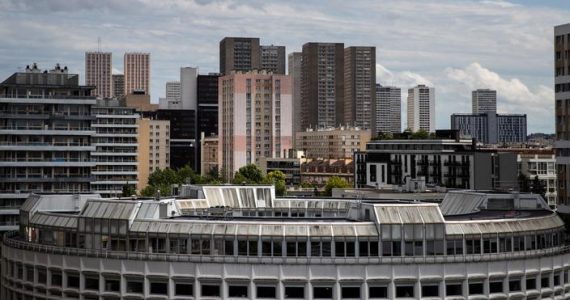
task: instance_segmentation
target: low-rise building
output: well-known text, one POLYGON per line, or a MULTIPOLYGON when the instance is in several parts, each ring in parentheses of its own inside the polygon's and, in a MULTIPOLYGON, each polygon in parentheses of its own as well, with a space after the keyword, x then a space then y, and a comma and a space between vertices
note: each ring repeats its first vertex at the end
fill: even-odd
POLYGON ((350 184, 354 184, 354 168, 353 159, 346 158, 344 159, 305 159, 301 165, 301 182, 306 183, 315 184, 320 186, 325 185, 330 178, 334 176, 339 177, 343 179, 350 184))
POLYGON ((296 149, 304 152, 306 158, 317 159, 335 159, 352 158, 355 152, 364 150, 367 142, 371 140, 371 130, 363 130, 357 127, 342 126, 336 128, 316 129, 318 130, 308 129, 305 131, 296 133, 296 149))
POLYGON ((301 182, 301 161, 304 159, 298 158, 268 158, 262 157, 259 162, 260 169, 266 174, 267 174, 273 171, 280 171, 284 173, 286 179, 285 184, 289 186, 294 185, 299 185, 301 182))

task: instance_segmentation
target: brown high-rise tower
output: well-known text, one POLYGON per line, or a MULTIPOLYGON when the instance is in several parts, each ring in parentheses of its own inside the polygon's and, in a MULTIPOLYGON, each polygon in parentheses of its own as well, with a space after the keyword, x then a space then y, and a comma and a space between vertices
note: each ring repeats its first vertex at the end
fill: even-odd
POLYGON ((375 58, 376 56, 375 47, 349 47, 344 50, 344 122, 362 129, 370 129, 373 135, 377 134, 375 117, 376 105, 376 85, 375 58))
POLYGON ((112 97, 112 53, 108 52, 85 52, 85 82, 87 86, 94 86, 97 88, 92 91, 92 95, 101 98, 108 98, 112 97))
POLYGON ((220 73, 224 74, 228 74, 232 71, 249 71, 255 69, 259 69, 261 65, 260 46, 259 38, 235 37, 226 37, 220 41, 219 64, 220 62, 220 73))
POLYGON ((133 92, 142 93, 149 95, 150 93, 150 53, 125 53, 124 58, 124 96, 135 93, 133 92))

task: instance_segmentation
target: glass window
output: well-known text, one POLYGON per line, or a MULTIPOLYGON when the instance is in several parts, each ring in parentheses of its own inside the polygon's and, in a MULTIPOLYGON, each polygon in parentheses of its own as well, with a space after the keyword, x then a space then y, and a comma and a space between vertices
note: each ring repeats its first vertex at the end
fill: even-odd
POLYGON ((176 283, 175 286, 175 295, 188 296, 193 296, 193 285, 189 283, 176 283))
POLYGON ((536 278, 527 278, 526 281, 526 290, 532 290, 536 289, 536 278))
POLYGON ((333 295, 333 288, 331 287, 313 287, 313 298, 316 299, 332 299, 333 295))
POLYGON ((469 291, 469 295, 479 295, 483 294, 483 283, 469 283, 469 287, 468 285, 469 291))
POLYGON ((492 293, 503 293, 503 283, 504 282, 500 281, 489 282, 489 292, 492 293))
POLYGON ((446 284, 446 296, 461 296, 463 295, 463 291, 462 284, 460 283, 450 283, 446 284))
POLYGON ((201 287, 201 296, 204 297, 220 297, 220 285, 216 284, 202 284, 201 287))
POLYGON ((168 295, 168 283, 166 282, 150 282, 150 294, 164 295, 168 295))
POLYGON ((541 279, 541 288, 549 288, 550 286, 550 279, 548 275, 547 276, 543 276, 541 279))
POLYGON ((59 271, 51 271, 51 284, 52 286, 56 286, 61 287, 62 285, 62 273, 59 271))
POLYGON ((341 290, 341 298, 344 299, 360 299, 360 287, 342 287, 341 290))
POLYGON ((396 298, 414 298, 414 286, 412 285, 397 285, 396 288, 396 298))
POLYGON ((136 293, 141 294, 143 293, 144 283, 141 278, 141 280, 127 280, 126 285, 126 292, 129 293, 136 293))
POLYGON ((37 269, 38 279, 38 283, 41 284, 46 284, 47 282, 47 272, 46 268, 38 267, 37 269))
POLYGON ((257 286, 256 289, 256 294, 257 298, 268 298, 272 299, 276 298, 276 287, 274 286, 257 286))
POLYGON ((70 288, 79 288, 79 274, 75 273, 68 273, 67 276, 67 287, 70 288))
POLYGON ((520 278, 516 278, 518 279, 510 279, 509 282, 509 292, 514 292, 521 291, 521 282, 520 278))
POLYGON ((248 287, 245 285, 230 285, 228 289, 228 296, 230 297, 247 298, 248 296, 248 287))
POLYGON ((422 297, 439 297, 439 285, 435 284, 422 284, 421 291, 422 289, 422 297))
POLYGON ((369 289, 369 298, 380 298, 385 299, 383 298, 388 298, 388 288, 385 286, 370 286, 369 289))
POLYGON ((99 290, 99 278, 97 277, 92 277, 88 276, 90 277, 85 277, 85 287, 86 289, 95 290, 99 290))
POLYGON ((304 287, 297 286, 293 287, 289 286, 284 288, 284 298, 287 299, 303 299, 305 298, 304 293, 304 287))
POLYGON ((116 278, 112 278, 114 279, 105 279, 105 285, 104 289, 105 291, 114 292, 120 292, 120 279, 116 278))

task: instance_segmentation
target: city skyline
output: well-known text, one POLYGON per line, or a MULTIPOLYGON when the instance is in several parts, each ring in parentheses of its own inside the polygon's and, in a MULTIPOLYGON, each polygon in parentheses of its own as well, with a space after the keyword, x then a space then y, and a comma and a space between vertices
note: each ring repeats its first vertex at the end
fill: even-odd
POLYGON ((436 127, 445 129, 450 113, 469 111, 471 91, 478 88, 488 88, 498 90, 499 113, 527 113, 529 117, 529 132, 554 132, 554 124, 552 120, 554 105, 552 69, 552 26, 570 21, 570 12, 561 1, 545 1, 539 5, 528 1, 470 1, 411 3, 406 1, 374 3, 364 2, 336 3, 322 7, 314 2, 268 3, 258 4, 252 2, 236 3, 223 1, 209 2, 173 2, 170 6, 159 3, 104 1, 96 5, 73 2, 52 1, 48 2, 0 1, 3 18, 0 22, 6 30, 0 31, 6 42, 0 49, 0 75, 4 77, 32 62, 47 66, 59 62, 79 74, 84 74, 84 52, 98 49, 97 37, 102 39, 101 51, 116 53, 113 58, 114 73, 122 72, 122 53, 134 51, 150 52, 153 57, 151 87, 152 103, 164 96, 164 82, 176 80, 180 66, 198 66, 203 74, 218 71, 218 42, 225 36, 252 36, 261 38, 264 44, 285 45, 288 53, 299 51, 305 42, 338 42, 347 45, 368 45, 377 47, 377 82, 384 85, 394 85, 402 88, 402 107, 406 107, 407 88, 423 83, 435 87, 438 91, 436 127), (263 26, 244 26, 238 16, 244 13, 252 13, 248 21, 265 22, 263 26), (18 36, 24 34, 35 42, 26 44, 26 51, 21 51, 22 43, 18 36), (158 14, 171 17, 166 25, 163 18, 152 18, 158 14), (182 16, 196 26, 185 26, 182 16), (17 33, 7 29, 15 27, 21 28, 17 33), (366 11, 358 10, 359 18, 356 9, 367 6, 366 11), (59 23, 51 22, 57 16, 59 23))

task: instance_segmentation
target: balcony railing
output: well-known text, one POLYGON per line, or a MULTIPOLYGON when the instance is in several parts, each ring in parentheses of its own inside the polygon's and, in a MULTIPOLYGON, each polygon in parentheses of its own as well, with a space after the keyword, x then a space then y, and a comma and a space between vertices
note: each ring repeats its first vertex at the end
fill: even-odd
POLYGON ((190 262, 197 263, 226 263, 249 264, 313 264, 317 265, 344 264, 430 264, 453 263, 465 263, 495 261, 509 261, 521 259, 546 257, 570 253, 570 245, 547 249, 487 254, 463 255, 455 255, 392 257, 273 257, 257 256, 253 257, 229 255, 201 255, 181 254, 114 251, 76 248, 53 246, 32 243, 18 239, 18 232, 6 232, 4 236, 3 243, 5 247, 35 252, 71 256, 69 255, 109 259, 120 259, 152 261, 190 262))

